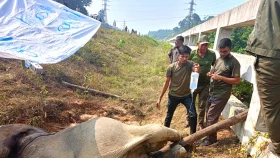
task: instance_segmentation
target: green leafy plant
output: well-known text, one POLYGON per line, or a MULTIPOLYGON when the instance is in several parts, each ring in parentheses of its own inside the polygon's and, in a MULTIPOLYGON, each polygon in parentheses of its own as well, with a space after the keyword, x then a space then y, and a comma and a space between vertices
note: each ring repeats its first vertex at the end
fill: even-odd
POLYGON ((120 40, 117 45, 119 48, 123 48, 126 42, 125 40, 120 40))
POLYGON ((241 79, 241 80, 240 84, 236 85, 233 85, 232 92, 234 96, 235 96, 246 105, 249 107, 249 106, 251 99, 253 91, 253 84, 252 84, 245 80, 241 79))

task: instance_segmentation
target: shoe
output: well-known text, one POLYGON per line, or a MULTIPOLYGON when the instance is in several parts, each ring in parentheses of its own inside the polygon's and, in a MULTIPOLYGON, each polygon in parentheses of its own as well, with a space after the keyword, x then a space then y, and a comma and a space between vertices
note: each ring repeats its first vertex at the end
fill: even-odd
POLYGON ((186 120, 185 123, 184 127, 186 128, 190 127, 190 125, 188 120, 186 120))
POLYGON ((208 146, 217 144, 217 140, 212 142, 208 140, 210 139, 207 138, 205 139, 204 139, 200 145, 201 146, 208 146))

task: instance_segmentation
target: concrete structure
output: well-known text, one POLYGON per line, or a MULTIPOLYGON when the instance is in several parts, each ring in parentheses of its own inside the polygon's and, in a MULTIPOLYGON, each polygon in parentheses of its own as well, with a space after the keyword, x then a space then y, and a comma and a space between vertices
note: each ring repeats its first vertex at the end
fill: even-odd
MULTIPOLYGON (((254 25, 257 12, 260 1, 261 0, 249 0, 249 1, 239 6, 221 14, 207 21, 188 30, 179 35, 186 37, 196 36, 200 36, 199 37, 203 34, 209 34, 213 32, 216 32, 216 37, 221 37, 222 36, 226 37, 230 37, 231 33, 230 32, 232 28, 235 28, 245 26, 252 26, 254 25)), ((175 37, 171 39, 169 40, 175 42, 175 37)))
MULTIPOLYGON (((253 26, 255 22, 256 17, 258 8, 261 0, 249 0, 249 1, 239 6, 221 14, 205 22, 186 31, 180 35, 188 39, 186 43, 193 48, 197 44, 194 40, 198 36, 211 33, 216 31, 215 41, 213 49, 216 53, 217 57, 219 56, 217 44, 223 38, 230 38, 233 28, 236 28, 246 26, 253 26)), ((234 126, 232 128, 235 132, 239 138, 243 145, 245 145, 248 147, 250 155, 255 156, 259 150, 260 144, 264 144, 263 142, 269 140, 262 137, 264 131, 265 132, 264 124, 260 113, 260 104, 259 97, 256 85, 254 65, 255 58, 252 56, 234 53, 232 53, 239 61, 241 65, 241 78, 253 84, 253 92, 249 110, 247 118, 245 122, 234 126), (256 142, 255 146, 250 145, 250 138, 256 138, 256 142)), ((224 110, 222 114, 226 119, 245 109, 246 107, 239 100, 232 96, 229 101, 224 110)), ((170 43, 174 41, 175 37, 170 39, 170 43)))

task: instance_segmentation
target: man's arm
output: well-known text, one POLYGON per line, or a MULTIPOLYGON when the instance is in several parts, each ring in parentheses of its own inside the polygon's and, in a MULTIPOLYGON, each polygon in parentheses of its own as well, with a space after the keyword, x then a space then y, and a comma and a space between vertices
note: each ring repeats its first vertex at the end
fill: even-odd
POLYGON ((170 65, 172 63, 172 59, 171 56, 168 55, 168 60, 170 65))
POLYGON ((237 76, 233 78, 230 78, 216 74, 210 74, 211 78, 214 80, 220 80, 229 84, 236 85, 240 83, 240 76, 237 76))
POLYGON ((158 100, 157 101, 156 106, 159 107, 160 107, 160 103, 162 98, 166 91, 169 86, 171 78, 170 77, 166 77, 166 79, 163 86, 161 93, 158 100))
POLYGON ((172 62, 173 48, 172 50, 171 48, 168 54, 168 60, 171 65, 172 62))

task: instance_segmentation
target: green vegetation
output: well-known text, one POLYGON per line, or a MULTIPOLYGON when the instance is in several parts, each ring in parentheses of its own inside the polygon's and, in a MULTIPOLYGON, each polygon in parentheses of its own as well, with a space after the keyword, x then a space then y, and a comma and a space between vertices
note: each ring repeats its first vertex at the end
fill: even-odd
POLYGON ((179 34, 189 29, 206 21, 214 17, 212 16, 208 16, 206 17, 202 20, 198 14, 194 13, 191 18, 188 16, 187 16, 178 23, 178 26, 175 27, 171 30, 167 29, 163 29, 156 31, 149 31, 148 36, 150 36, 156 39, 161 40, 166 40, 179 34))
POLYGON ((74 10, 79 10, 79 12, 84 13, 82 14, 88 15, 88 12, 85 7, 90 5, 92 2, 92 0, 81 0, 83 1, 77 0, 79 1, 75 0, 55 0, 56 2, 66 5, 70 8, 74 10))
POLYGON ((247 81, 242 79, 239 85, 234 85, 232 91, 232 92, 234 95, 235 96, 246 105, 249 106, 251 99, 253 91, 253 85, 247 81))
POLYGON ((97 34, 95 38, 81 49, 74 55, 69 60, 72 64, 77 66, 82 64, 87 68, 83 75, 86 77, 86 80, 79 78, 82 76, 77 76, 70 74, 75 83, 81 85, 86 83, 90 87, 103 91, 119 95, 125 98, 132 98, 140 100, 141 104, 145 104, 149 103, 156 98, 156 95, 160 89, 157 88, 163 83, 163 77, 168 63, 166 55, 171 46, 167 43, 160 43, 148 36, 138 36, 134 34, 130 34, 102 28, 97 34))
POLYGON ((244 50, 246 47, 247 46, 247 42, 248 38, 251 33, 253 29, 253 27, 239 27, 241 28, 237 28, 233 29, 231 39, 233 42, 233 47, 232 52, 235 52, 243 54, 247 54, 244 50))

